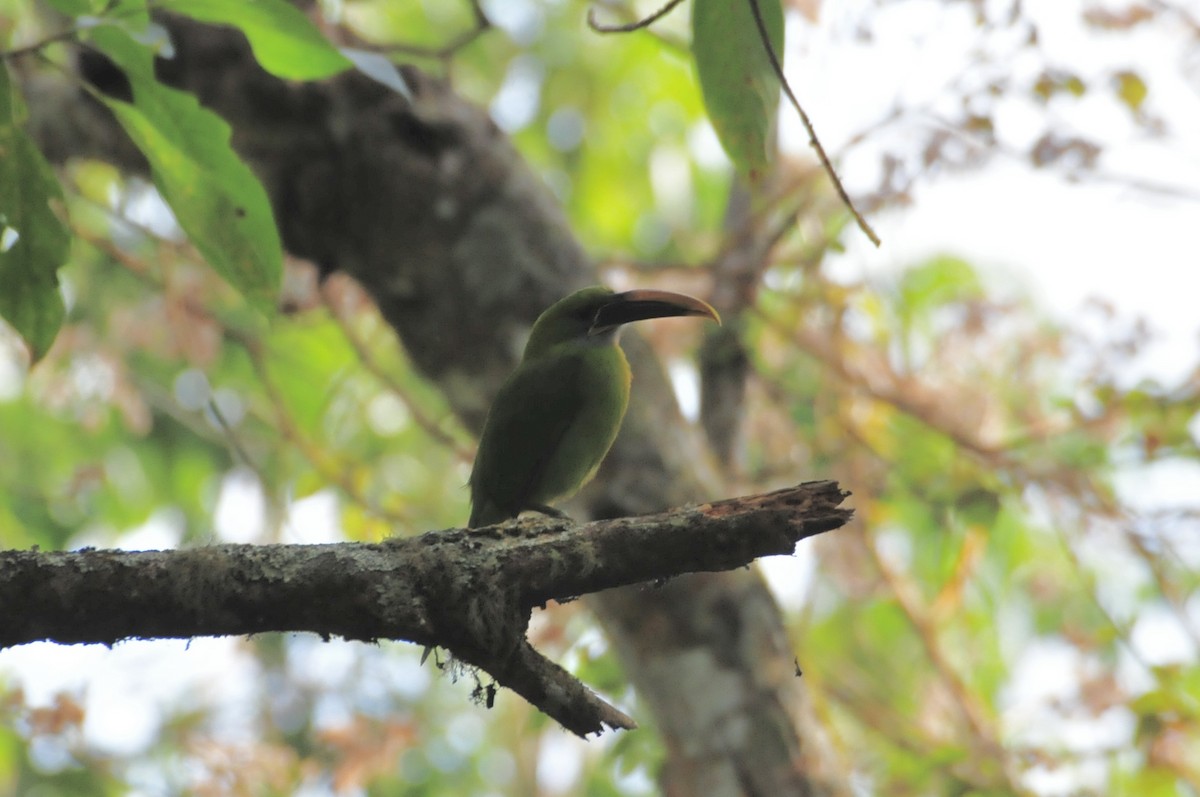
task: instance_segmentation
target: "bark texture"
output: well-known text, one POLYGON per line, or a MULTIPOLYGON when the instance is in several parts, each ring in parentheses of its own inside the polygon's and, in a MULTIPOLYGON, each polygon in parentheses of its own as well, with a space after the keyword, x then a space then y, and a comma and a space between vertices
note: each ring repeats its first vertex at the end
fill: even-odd
POLYGON ((842 526, 852 514, 839 506, 846 495, 832 482, 816 482, 763 495, 728 500, 658 515, 577 525, 561 519, 432 532, 379 544, 277 545, 223 545, 171 551, 0 551, 0 605, 21 608, 0 616, 0 648, 36 641, 113 644, 127 638, 180 638, 304 630, 358 640, 397 639, 449 649, 456 658, 480 668, 580 736, 637 725, 629 716, 604 702, 571 675, 535 651, 525 638, 532 608, 605 589, 670 578, 688 572, 723 570, 748 565, 758 556, 791 553, 799 539, 842 526))
MULTIPOLYGON (((468 427, 479 430, 493 393, 517 360, 526 333, 541 309, 573 290, 598 280, 551 195, 481 109, 457 96, 445 85, 411 69, 405 71, 417 97, 414 104, 361 76, 350 74, 319 84, 284 83, 260 71, 239 33, 172 20, 176 57, 162 66, 163 79, 192 92, 234 126, 234 145, 261 176, 272 199, 286 249, 330 271, 343 269, 365 285, 423 373, 439 386, 468 427)), ((663 775, 665 792, 683 795, 813 794, 818 790, 805 774, 796 722, 794 659, 773 600, 755 570, 677 580, 649 600, 641 592, 609 592, 595 602, 637 689, 654 710, 672 756, 663 775)), ((648 513, 718 495, 707 458, 680 416, 665 374, 646 345, 631 333, 624 341, 634 372, 633 400, 621 434, 596 481, 579 498, 590 516, 603 518, 648 513)), ((136 169, 140 160, 124 144, 100 153, 113 140, 112 125, 82 94, 60 87, 29 95, 34 124, 52 155, 99 154, 136 169)))

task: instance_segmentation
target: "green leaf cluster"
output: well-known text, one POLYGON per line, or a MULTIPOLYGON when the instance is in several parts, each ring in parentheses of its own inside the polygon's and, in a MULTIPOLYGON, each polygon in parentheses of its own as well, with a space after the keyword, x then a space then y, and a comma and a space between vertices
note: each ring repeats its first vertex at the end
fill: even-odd
MULTIPOLYGON (((155 184, 189 238, 215 270, 261 309, 268 309, 279 287, 282 252, 270 204, 258 179, 231 149, 229 126, 189 95, 162 85, 154 76, 153 58, 171 55, 160 28, 150 23, 145 4, 134 0, 104 4, 75 0, 56 0, 55 8, 78 19, 80 37, 108 57, 122 70, 134 90, 131 102, 100 95, 150 164, 155 184)), ((70 233, 62 214, 62 192, 55 175, 22 128, 21 100, 5 71, 0 77, 0 250, 0 314, 25 340, 34 362, 44 357, 66 317, 56 273, 69 256, 70 233)), ((169 2, 157 5, 200 21, 233 25, 246 35, 258 62, 269 72, 285 79, 311 80, 330 76, 356 65, 328 41, 299 9, 284 0, 169 2)), ((403 85, 397 74, 392 84, 403 85)))

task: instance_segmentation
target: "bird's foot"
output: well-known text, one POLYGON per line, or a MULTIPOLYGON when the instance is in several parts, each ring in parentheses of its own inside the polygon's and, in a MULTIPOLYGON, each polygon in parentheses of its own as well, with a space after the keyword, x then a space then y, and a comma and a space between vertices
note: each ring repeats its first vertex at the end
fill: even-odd
POLYGON ((526 507, 529 511, 533 511, 551 517, 576 522, 567 513, 557 508, 543 504, 536 504, 526 507))

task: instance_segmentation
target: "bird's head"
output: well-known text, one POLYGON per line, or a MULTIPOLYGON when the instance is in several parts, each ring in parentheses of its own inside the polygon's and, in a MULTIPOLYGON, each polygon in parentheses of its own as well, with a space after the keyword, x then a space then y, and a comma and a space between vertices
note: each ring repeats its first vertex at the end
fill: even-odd
POLYGON ((654 318, 680 316, 701 316, 710 318, 720 323, 719 315, 711 306, 701 300, 682 294, 657 290, 634 290, 618 293, 600 285, 577 291, 560 300, 543 312, 536 321, 525 351, 525 357, 536 356, 554 346, 571 341, 588 342, 612 342, 617 330, 624 324, 654 318))

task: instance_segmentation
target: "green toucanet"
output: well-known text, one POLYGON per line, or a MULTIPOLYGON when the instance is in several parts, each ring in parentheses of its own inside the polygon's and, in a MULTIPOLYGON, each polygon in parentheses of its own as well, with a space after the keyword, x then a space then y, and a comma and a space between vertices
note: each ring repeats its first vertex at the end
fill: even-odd
POLYGON ((675 316, 704 316, 720 322, 715 309, 691 296, 655 290, 635 290, 617 294, 604 287, 590 287, 571 294, 544 311, 534 324, 520 364, 500 389, 490 409, 478 447, 470 482, 472 509, 468 526, 485 526, 516 517, 525 509, 553 513, 549 503, 569 497, 593 476, 617 435, 629 400, 631 371, 616 338, 622 324, 653 318, 675 316))

